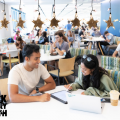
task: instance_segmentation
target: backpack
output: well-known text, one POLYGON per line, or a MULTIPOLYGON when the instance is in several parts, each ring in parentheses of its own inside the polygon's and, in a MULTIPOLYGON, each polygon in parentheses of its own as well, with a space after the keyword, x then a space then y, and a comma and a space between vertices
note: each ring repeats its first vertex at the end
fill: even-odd
POLYGON ((7 39, 8 43, 14 43, 14 40, 11 38, 9 38, 7 39))

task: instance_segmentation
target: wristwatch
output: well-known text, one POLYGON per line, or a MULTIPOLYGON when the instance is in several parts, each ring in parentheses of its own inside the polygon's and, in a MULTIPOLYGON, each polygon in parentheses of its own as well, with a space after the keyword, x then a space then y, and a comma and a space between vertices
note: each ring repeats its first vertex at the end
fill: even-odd
POLYGON ((36 93, 39 93, 39 89, 40 88, 36 87, 36 93))
POLYGON ((56 47, 53 49, 57 49, 57 47, 56 47))

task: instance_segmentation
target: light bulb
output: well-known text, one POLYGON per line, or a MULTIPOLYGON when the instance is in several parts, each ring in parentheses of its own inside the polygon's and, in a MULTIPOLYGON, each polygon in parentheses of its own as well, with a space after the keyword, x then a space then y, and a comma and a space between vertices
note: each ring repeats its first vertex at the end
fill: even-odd
POLYGON ((53 13, 53 17, 55 17, 55 13, 53 13))
POLYGON ((6 15, 4 15, 4 18, 6 18, 6 15))
POLYGON ((111 13, 110 15, 110 19, 112 17, 111 13))
POLYGON ((19 14, 19 19, 21 16, 21 14, 19 14))
POLYGON ((78 16, 78 14, 76 12, 75 15, 76 19, 78 16))
POLYGON ((104 20, 102 21, 106 22, 106 20, 104 20))
POLYGON ((115 29, 114 25, 113 28, 115 29))
POLYGON ((93 17, 91 14, 90 16, 91 20, 93 17))
POLYGON ((40 19, 40 13, 38 16, 38 19, 40 19))

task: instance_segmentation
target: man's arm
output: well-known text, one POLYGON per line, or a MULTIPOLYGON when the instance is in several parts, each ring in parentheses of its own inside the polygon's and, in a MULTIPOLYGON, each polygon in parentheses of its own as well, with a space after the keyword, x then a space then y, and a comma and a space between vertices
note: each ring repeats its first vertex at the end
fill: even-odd
POLYGON ((111 40, 112 39, 108 39, 107 36, 105 41, 109 43, 111 40))
POLYGON ((112 56, 112 57, 116 57, 118 53, 118 51, 115 51, 112 56))
POLYGON ((57 48, 56 49, 56 50, 60 56, 63 56, 64 52, 65 52, 67 51, 63 50, 62 51, 57 48))
POLYGON ((42 86, 44 87, 39 88, 39 92, 49 91, 50 90, 55 89, 56 85, 52 77, 50 75, 50 77, 44 80, 46 84, 47 85, 42 86))
POLYGON ((53 48, 52 43, 50 43, 50 53, 56 52, 55 51, 53 48))
POLYGON ((8 91, 10 102, 18 103, 29 102, 35 102, 40 101, 41 102, 45 102, 50 100, 50 94, 44 94, 40 96, 31 96, 23 95, 18 93, 18 85, 10 84, 8 84, 8 91))
POLYGON ((36 41, 36 44, 38 44, 38 41, 36 41))

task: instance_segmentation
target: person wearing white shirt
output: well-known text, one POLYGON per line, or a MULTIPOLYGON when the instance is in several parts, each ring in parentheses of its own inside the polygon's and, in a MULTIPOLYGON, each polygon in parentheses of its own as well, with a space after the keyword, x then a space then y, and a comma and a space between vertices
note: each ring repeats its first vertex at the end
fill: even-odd
POLYGON ((21 63, 13 67, 9 73, 8 80, 8 93, 10 101, 11 102, 19 103, 26 102, 35 102, 39 101, 41 102, 45 102, 50 100, 50 94, 47 94, 47 93, 40 96, 32 96, 30 95, 35 94, 39 92, 42 92, 54 89, 56 87, 55 83, 53 79, 48 72, 45 67, 41 64, 40 63, 40 57, 39 46, 34 44, 26 44, 24 47, 22 52, 24 60, 24 63, 21 63), (45 82, 47 84, 37 89, 36 88, 36 87, 40 80, 41 77, 45 82))
POLYGON ((120 44, 119 44, 114 52, 112 56, 115 57, 117 56, 117 53, 120 58, 120 44))

